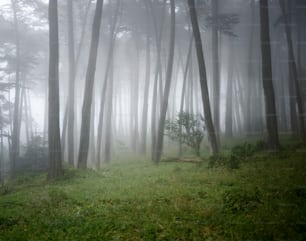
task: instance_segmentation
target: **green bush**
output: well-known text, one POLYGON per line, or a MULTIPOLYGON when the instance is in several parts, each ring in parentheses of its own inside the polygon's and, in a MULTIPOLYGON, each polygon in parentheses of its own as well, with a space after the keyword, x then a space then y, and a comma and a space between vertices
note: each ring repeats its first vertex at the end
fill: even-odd
POLYGON ((218 154, 210 157, 209 158, 208 166, 209 168, 218 167, 226 167, 230 169, 239 169, 240 159, 233 155, 232 154, 228 155, 220 154, 218 154))
POLYGON ((16 164, 16 168, 18 172, 39 172, 46 171, 48 167, 48 150, 46 146, 44 145, 43 140, 41 136, 34 136, 31 141, 30 141, 26 147, 26 151, 24 155, 18 159, 16 164))
POLYGON ((201 115, 196 115, 186 112, 179 112, 177 118, 173 121, 167 120, 165 126, 165 135, 169 137, 171 140, 185 144, 190 147, 194 150, 196 155, 200 157, 200 146, 203 139, 205 130, 204 119, 201 115))
POLYGON ((225 192, 223 196, 223 210, 227 212, 231 212, 233 213, 247 211, 253 210, 261 204, 261 194, 258 188, 256 188, 252 190, 248 190, 239 188, 235 188, 225 192))

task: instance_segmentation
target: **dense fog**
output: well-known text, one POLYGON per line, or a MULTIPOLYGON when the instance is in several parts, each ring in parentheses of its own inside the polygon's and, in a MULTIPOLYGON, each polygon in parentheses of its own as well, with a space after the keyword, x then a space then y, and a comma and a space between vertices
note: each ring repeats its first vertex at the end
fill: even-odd
POLYGON ((293 135, 305 141, 306 79, 306 2, 302 0, 149 0, 67 0, 63 1, 29 0, 0 0, 0 112, 1 178, 10 176, 23 169, 31 171, 48 170, 50 179, 60 174, 61 163, 67 163, 73 167, 98 169, 102 164, 135 156, 148 157, 158 164, 163 154, 182 155, 190 147, 195 149, 198 155, 200 150, 216 154, 224 140, 242 136, 262 138, 270 150, 280 149, 279 135, 293 135))

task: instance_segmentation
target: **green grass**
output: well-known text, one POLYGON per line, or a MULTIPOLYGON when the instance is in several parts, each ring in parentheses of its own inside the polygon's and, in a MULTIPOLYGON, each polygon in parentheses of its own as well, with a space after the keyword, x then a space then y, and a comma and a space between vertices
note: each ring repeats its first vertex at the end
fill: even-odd
POLYGON ((146 161, 131 161, 104 166, 101 171, 90 171, 65 170, 65 176, 56 181, 48 183, 45 175, 32 176, 24 175, 1 186, 0 193, 0 241, 15 240, 142 240, 230 240, 234 241, 245 240, 306 240, 306 149, 291 147, 279 153, 258 152, 240 164, 240 168, 233 170, 223 167, 207 168, 207 163, 162 163, 158 166, 146 161))

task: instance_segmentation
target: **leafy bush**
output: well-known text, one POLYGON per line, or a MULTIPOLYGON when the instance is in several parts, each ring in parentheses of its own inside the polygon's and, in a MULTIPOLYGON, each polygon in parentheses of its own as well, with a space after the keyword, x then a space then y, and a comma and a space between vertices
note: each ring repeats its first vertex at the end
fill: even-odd
POLYGON ((227 212, 230 212, 234 213, 239 212, 248 211, 252 210, 262 203, 261 200, 261 194, 258 188, 257 188, 250 190, 243 189, 239 188, 235 188, 225 192, 223 196, 223 210, 227 212))
POLYGON ((233 155, 232 154, 228 156, 220 154, 216 154, 218 155, 211 156, 209 159, 208 166, 209 168, 221 166, 224 166, 230 169, 237 169, 239 168, 240 160, 233 155))
POLYGON ((41 136, 34 136, 26 148, 26 152, 23 156, 19 158, 16 169, 20 172, 35 172, 46 171, 48 167, 48 150, 46 146, 44 145, 43 140, 41 136))
POLYGON ((171 140, 183 143, 192 148, 195 152, 198 157, 200 154, 200 146, 203 139, 205 130, 204 119, 200 114, 196 115, 186 112, 179 112, 177 118, 173 121, 167 120, 165 126, 165 131, 166 131, 165 135, 169 137, 171 140))

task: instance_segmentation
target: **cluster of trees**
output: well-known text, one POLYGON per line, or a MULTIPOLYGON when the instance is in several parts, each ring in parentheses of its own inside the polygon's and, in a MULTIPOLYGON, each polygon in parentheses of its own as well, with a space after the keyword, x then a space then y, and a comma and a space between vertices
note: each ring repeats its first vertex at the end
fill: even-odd
POLYGON ((305 46, 306 32, 303 27, 306 5, 303 0, 286 1, 282 0, 230 0, 168 0, 132 0, 98 1, 70 0, 62 1, 50 0, 48 4, 41 0, 10 0, 3 9, 0 18, 0 68, 0 115, 1 155, 0 170, 3 170, 6 148, 9 154, 10 171, 13 176, 23 147, 38 135, 42 135, 42 143, 47 145, 49 152, 49 179, 61 176, 61 165, 63 160, 78 168, 99 167, 102 162, 109 162, 113 153, 126 144, 131 151, 143 155, 150 154, 154 162, 159 163, 163 152, 165 123, 169 120, 175 119, 178 112, 203 115, 211 153, 216 155, 224 137, 231 138, 235 135, 264 135, 270 149, 276 150, 280 148, 279 133, 283 132, 301 136, 301 140, 306 141, 305 123, 306 91, 305 46), (35 119, 32 113, 34 93, 44 93, 47 102, 43 111, 44 123, 37 123, 42 129, 41 133, 35 130, 35 119))

